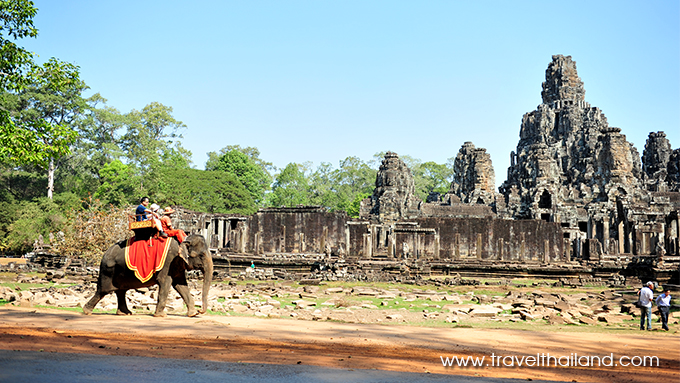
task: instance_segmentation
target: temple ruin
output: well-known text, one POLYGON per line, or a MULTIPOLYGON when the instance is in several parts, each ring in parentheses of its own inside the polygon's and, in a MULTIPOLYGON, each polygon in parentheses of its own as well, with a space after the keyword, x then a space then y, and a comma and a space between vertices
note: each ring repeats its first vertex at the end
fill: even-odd
POLYGON ((680 259, 678 248, 680 197, 680 149, 673 150, 664 132, 651 132, 641 156, 618 127, 610 127, 603 112, 585 101, 585 89, 571 56, 555 55, 548 67, 542 93, 542 103, 533 111, 523 115, 516 151, 512 152, 506 181, 495 191, 495 173, 488 153, 469 142, 464 142, 455 160, 453 182, 445 195, 433 194, 423 201, 416 197, 412 172, 395 152, 387 152, 377 173, 373 195, 362 201, 359 220, 315 206, 265 208, 250 216, 211 214, 183 211, 176 223, 183 229, 205 235, 217 257, 232 265, 249 265, 251 261, 267 267, 306 270, 313 264, 341 264, 372 272, 386 274, 398 278, 415 274, 461 274, 559 276, 628 276, 678 282, 680 259))

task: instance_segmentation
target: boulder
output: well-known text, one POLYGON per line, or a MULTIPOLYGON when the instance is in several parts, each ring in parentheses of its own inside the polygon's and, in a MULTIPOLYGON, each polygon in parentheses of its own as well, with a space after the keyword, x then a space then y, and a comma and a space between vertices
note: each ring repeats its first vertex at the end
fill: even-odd
POLYGON ((468 314, 474 317, 494 317, 502 311, 502 310, 496 307, 491 306, 487 305, 480 305, 482 306, 474 307, 468 314))
POLYGON ((307 307, 316 306, 316 302, 312 302, 303 300, 297 300, 292 302, 298 309, 302 309, 307 307))
POLYGON ((593 325, 597 324, 597 321, 595 319, 587 317, 588 316, 583 316, 579 317, 579 322, 589 325, 593 325))

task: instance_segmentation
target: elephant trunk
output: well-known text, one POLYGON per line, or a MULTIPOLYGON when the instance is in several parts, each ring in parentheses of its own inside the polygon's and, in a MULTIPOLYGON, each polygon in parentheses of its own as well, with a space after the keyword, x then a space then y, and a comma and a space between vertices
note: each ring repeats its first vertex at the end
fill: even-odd
POLYGON ((213 264, 212 257, 210 253, 206 252, 205 259, 203 266, 204 279, 203 283, 202 300, 202 306, 199 311, 202 315, 207 311, 208 307, 208 298, 210 286, 212 282, 213 272, 213 264))

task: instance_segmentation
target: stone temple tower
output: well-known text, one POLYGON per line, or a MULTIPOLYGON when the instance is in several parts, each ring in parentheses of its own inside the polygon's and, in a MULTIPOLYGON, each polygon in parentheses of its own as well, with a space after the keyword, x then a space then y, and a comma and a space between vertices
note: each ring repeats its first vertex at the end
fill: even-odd
POLYGON ((463 144, 455 159, 454 166, 454 178, 450 187, 449 194, 452 194, 460 198, 461 202, 468 204, 477 204, 490 205, 495 202, 495 176, 493 167, 490 156, 484 148, 476 148, 474 144, 468 141, 463 144))
POLYGON ((361 206, 360 216, 364 218, 372 217, 381 221, 393 221, 419 215, 418 206, 422 201, 415 196, 415 187, 413 175, 408 167, 399 157, 396 153, 388 151, 385 155, 376 177, 375 189, 372 196, 362 201, 361 206))
POLYGON ((570 56, 554 55, 546 71, 546 79, 542 86, 542 102, 536 110, 523 116, 520 131, 520 138, 516 152, 511 152, 511 162, 506 180, 500 189, 506 200, 509 215, 516 218, 530 218, 561 222, 564 218, 555 217, 556 213, 564 215, 564 211, 557 213, 557 206, 577 205, 584 206, 591 202, 607 201, 619 195, 631 195, 639 183, 642 171, 638 152, 618 128, 610 127, 602 111, 586 103, 584 84, 578 76, 575 63, 570 56))

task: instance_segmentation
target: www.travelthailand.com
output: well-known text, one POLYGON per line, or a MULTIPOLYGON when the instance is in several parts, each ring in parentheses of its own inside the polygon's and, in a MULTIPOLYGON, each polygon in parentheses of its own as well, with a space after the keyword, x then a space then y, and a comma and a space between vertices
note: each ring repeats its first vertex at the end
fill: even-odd
POLYGON ((615 357, 613 353, 609 355, 600 356, 586 355, 580 355, 576 353, 572 353, 568 355, 555 356, 548 353, 542 353, 534 355, 525 356, 509 355, 496 355, 493 353, 488 356, 474 357, 470 356, 464 357, 455 356, 449 357, 440 356, 442 363, 444 367, 613 367, 618 366, 651 367, 659 367, 659 360, 657 356, 625 356, 615 357))

